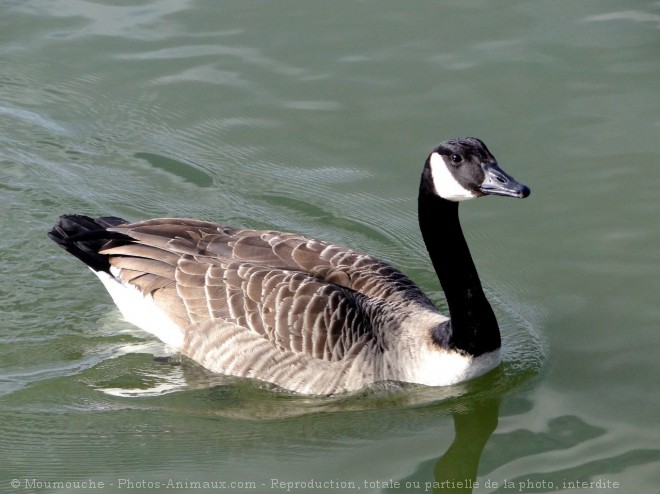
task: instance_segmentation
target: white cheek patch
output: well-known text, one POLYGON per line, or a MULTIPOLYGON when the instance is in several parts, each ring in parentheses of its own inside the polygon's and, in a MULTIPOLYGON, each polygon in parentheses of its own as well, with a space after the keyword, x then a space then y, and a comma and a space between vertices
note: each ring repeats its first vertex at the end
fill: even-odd
POLYGON ((466 189, 459 183, 448 169, 443 157, 437 153, 433 153, 430 158, 430 164, 431 174, 435 191, 442 198, 453 201, 461 201, 476 198, 476 194, 466 189))

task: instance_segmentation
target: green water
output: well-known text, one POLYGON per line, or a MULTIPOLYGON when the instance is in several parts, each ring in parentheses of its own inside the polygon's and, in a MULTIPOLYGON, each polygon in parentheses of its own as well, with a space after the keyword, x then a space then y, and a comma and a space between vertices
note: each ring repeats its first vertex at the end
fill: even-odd
POLYGON ((399 2, 275 2, 30 0, 0 3, 0 492, 170 491, 219 492, 433 492, 660 492, 660 439, 657 383, 660 340, 658 191, 660 187, 660 3, 639 1, 399 2), (59 214, 73 212, 140 219, 156 216, 183 216, 298 232, 370 252, 406 271, 442 308, 446 308, 416 225, 416 193, 423 159, 438 141, 461 134, 482 137, 507 171, 533 189, 525 202, 492 197, 461 205, 462 221, 486 290, 502 325, 505 348, 503 367, 473 382, 443 389, 379 387, 352 396, 321 399, 286 395, 254 383, 211 375, 120 320, 101 284, 82 266, 44 236, 59 214))

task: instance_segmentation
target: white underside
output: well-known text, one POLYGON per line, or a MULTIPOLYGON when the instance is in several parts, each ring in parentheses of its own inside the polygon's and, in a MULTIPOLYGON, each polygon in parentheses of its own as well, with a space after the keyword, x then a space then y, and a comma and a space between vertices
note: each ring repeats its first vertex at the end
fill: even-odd
MULTIPOLYGON (((104 285, 126 321, 154 335, 168 345, 178 350, 182 347, 184 338, 183 333, 180 328, 159 309, 150 295, 145 296, 134 286, 122 282, 117 278, 105 272, 92 270, 98 277, 104 285)), ((111 271, 116 269, 111 267, 111 271)))
POLYGON ((501 361, 501 353, 500 349, 474 357, 462 355, 456 352, 425 349, 421 353, 419 362, 415 369, 416 373, 415 382, 431 386, 446 386, 473 379, 486 373, 498 366, 501 361))

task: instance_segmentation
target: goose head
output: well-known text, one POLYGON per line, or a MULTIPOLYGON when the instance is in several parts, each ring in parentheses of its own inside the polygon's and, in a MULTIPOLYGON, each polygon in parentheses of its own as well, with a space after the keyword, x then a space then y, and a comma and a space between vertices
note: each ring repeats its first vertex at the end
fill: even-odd
POLYGON ((431 153, 426 162, 422 184, 429 188, 429 192, 444 199, 455 202, 472 199, 486 195, 495 195, 519 198, 526 198, 530 193, 530 189, 523 184, 518 182, 499 167, 497 161, 480 139, 469 137, 446 140, 438 145, 431 153))

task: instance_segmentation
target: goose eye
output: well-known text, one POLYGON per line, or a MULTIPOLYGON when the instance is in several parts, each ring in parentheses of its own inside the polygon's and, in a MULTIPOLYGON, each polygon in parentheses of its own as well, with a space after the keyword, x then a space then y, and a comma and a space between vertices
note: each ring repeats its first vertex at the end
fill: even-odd
POLYGON ((460 155, 456 154, 452 154, 451 157, 451 161, 454 163, 459 163, 461 162, 463 158, 460 155))

